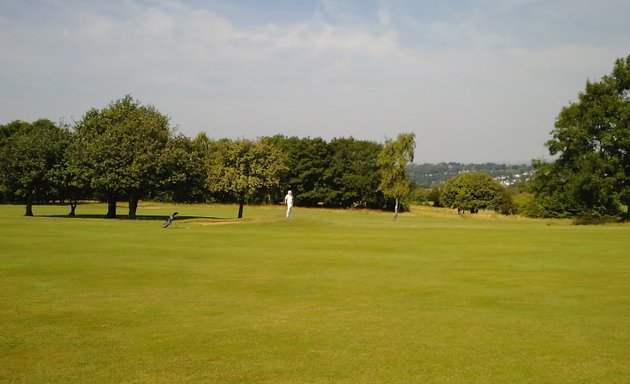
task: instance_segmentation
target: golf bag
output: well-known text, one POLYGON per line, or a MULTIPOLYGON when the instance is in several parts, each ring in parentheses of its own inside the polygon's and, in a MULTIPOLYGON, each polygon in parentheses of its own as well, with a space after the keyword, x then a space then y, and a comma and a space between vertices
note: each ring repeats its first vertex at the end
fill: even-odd
POLYGON ((162 225, 163 228, 166 228, 174 221, 178 214, 178 212, 175 212, 169 216, 162 225))

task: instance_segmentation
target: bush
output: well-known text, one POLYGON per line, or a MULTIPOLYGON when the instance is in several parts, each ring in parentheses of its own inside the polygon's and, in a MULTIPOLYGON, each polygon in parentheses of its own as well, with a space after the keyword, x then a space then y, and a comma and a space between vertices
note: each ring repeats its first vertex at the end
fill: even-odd
POLYGON ((456 208, 460 211, 475 213, 483 209, 492 209, 498 211, 504 203, 507 211, 511 210, 509 199, 506 199, 505 190, 501 184, 496 181, 490 176, 484 173, 472 172, 474 173, 463 173, 448 181, 443 187, 440 196, 440 202, 445 206, 451 208, 456 208))

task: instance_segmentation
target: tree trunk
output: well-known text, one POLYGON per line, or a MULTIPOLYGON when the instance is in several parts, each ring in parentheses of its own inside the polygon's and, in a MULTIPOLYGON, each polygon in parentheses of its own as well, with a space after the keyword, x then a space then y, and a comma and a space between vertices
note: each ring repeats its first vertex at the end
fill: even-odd
POLYGON ((108 196, 108 211, 106 217, 109 218, 116 218, 116 205, 117 201, 116 196, 112 194, 108 196))
POLYGON ((394 220, 396 220, 398 215, 399 209, 399 201, 396 197, 395 207, 394 218, 394 220))
POLYGON ((243 212, 244 202, 245 201, 241 200, 239 202, 238 219, 241 219, 243 216, 243 212))
POLYGON ((245 204, 245 196, 241 195, 239 199, 238 200, 238 218, 241 219, 243 218, 243 207, 245 204))
POLYGON ((33 206, 32 198, 27 198, 25 213, 25 216, 35 216, 33 215, 32 204, 33 206))
POLYGON ((137 218, 136 211, 137 213, 138 202, 139 200, 136 194, 131 194, 129 198, 129 211, 128 215, 129 219, 135 219, 137 218))
POLYGON ((77 200, 71 198, 70 201, 70 206, 71 210, 70 211, 69 216, 74 217, 75 215, 76 208, 78 204, 77 200))

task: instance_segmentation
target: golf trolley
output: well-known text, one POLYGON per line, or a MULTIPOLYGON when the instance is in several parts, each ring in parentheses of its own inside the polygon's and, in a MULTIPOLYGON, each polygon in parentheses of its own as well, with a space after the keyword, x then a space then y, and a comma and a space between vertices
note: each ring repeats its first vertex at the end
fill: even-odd
POLYGON ((163 228, 166 228, 174 221, 178 214, 178 212, 175 212, 169 216, 164 222, 162 225, 163 228))

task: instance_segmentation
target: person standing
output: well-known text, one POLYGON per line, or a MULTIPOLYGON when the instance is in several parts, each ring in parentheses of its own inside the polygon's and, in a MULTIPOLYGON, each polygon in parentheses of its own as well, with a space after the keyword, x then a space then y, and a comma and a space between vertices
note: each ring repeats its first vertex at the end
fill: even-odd
POLYGON ((293 195, 291 190, 290 189, 284 199, 284 202, 287 206, 286 216, 287 218, 291 218, 292 214, 293 204, 293 195))

